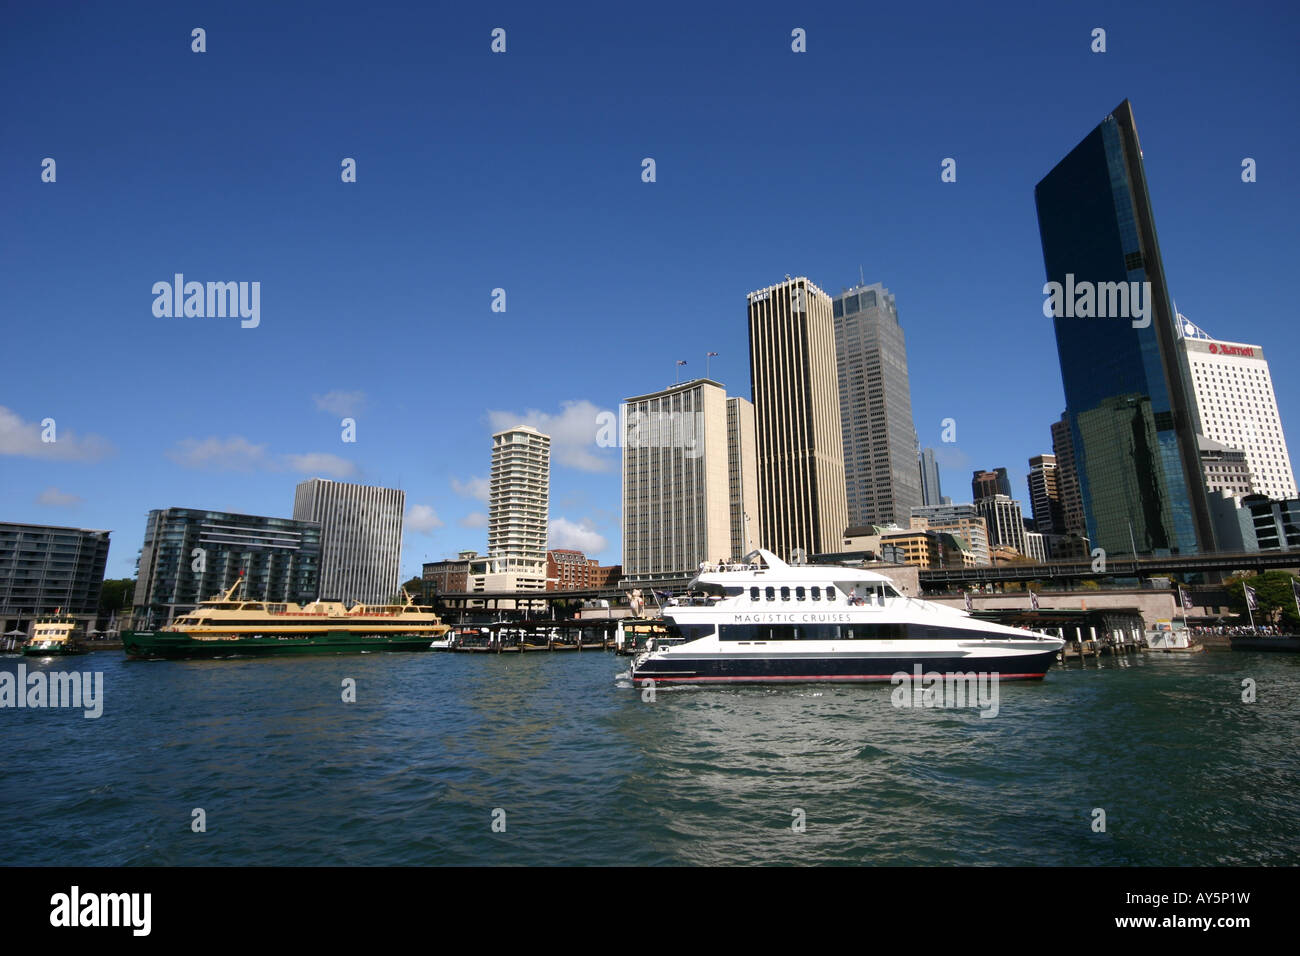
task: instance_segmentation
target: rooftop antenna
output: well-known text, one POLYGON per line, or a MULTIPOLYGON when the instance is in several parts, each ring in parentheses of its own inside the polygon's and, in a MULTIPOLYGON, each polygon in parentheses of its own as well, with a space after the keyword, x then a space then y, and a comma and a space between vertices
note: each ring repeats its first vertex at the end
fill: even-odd
POLYGON ((860 265, 860 286, 865 286, 865 281, 864 274, 862 265, 860 265))

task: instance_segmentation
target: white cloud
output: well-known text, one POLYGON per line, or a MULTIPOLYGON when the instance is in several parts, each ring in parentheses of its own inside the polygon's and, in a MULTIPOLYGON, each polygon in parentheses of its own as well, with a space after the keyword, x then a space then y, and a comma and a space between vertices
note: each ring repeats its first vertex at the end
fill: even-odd
POLYGON ((459 526, 463 528, 483 528, 488 526, 488 518, 487 514, 480 512, 473 512, 462 517, 458 522, 459 526))
POLYGON ((608 546, 607 540, 595 530, 594 524, 588 518, 576 523, 562 517, 558 517, 549 521, 548 548, 573 549, 582 551, 589 556, 604 551, 608 546))
POLYGON ((463 482, 453 477, 450 482, 453 490, 462 497, 474 498, 486 503, 489 496, 489 480, 484 477, 473 477, 463 482))
POLYGON ((231 436, 225 439, 211 437, 201 440, 187 438, 177 442, 175 446, 166 452, 167 457, 183 467, 197 470, 250 472, 258 470, 317 474, 332 477, 348 477, 358 472, 355 464, 336 455, 318 452, 312 453, 272 455, 265 444, 254 444, 242 436, 231 436))
POLYGON ((354 463, 333 454, 319 453, 291 454, 283 455, 281 459, 285 468, 292 471, 339 478, 352 476, 358 471, 354 463))
POLYGON ((508 411, 489 410, 487 414, 494 433, 523 423, 551 436, 552 461, 578 470, 592 472, 609 472, 616 466, 616 455, 600 448, 596 443, 602 422, 599 416, 617 414, 600 408, 588 400, 562 402, 560 414, 552 414, 535 409, 531 409, 522 414, 508 411))
POLYGON ((313 395, 313 400, 319 410, 329 412, 338 416, 354 416, 363 408, 366 402, 366 394, 362 391, 347 392, 339 390, 335 390, 322 395, 313 395))
POLYGON ((49 418, 53 425, 46 425, 46 418, 39 422, 24 422, 17 413, 0 405, 0 454, 52 460, 96 461, 113 453, 113 446, 100 436, 92 435, 80 436, 61 426, 57 419, 49 418), (53 437, 52 441, 42 440, 43 435, 53 437))
POLYGON ((412 506, 408 509, 405 519, 405 527, 420 533, 429 534, 435 529, 444 526, 442 521, 431 506, 421 504, 412 506))
POLYGON ((80 496, 59 491, 55 486, 47 487, 38 497, 36 502, 41 505, 50 507, 71 508, 76 507, 83 503, 84 499, 80 496))

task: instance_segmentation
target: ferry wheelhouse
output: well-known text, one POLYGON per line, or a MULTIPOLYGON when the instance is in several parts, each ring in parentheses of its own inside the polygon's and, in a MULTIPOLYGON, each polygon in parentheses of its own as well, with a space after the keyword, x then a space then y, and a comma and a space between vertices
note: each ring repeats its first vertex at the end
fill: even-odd
POLYGON ((689 587, 694 597, 674 601, 662 610, 680 644, 650 647, 633 659, 630 670, 632 680, 676 683, 841 682, 888 680, 899 671, 911 675, 918 664, 925 673, 953 674, 996 673, 1000 680, 1042 679, 1065 643, 1061 638, 973 618, 966 611, 902 595, 887 577, 869 570, 827 565, 791 566, 762 548, 738 564, 704 565, 689 587))

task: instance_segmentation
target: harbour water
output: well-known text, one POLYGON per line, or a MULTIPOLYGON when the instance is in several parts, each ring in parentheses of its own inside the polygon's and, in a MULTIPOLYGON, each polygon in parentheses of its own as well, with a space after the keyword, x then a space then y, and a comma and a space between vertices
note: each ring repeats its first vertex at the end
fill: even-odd
MULTIPOLYGON (((53 671, 103 671, 103 716, 88 720, 76 709, 5 709, 0 797, 7 814, 0 863, 44 865, 831 864, 1294 865, 1300 862, 1300 656, 1230 653, 1092 659, 1053 668, 1045 681, 1002 685, 997 717, 984 720, 976 709, 895 708, 889 685, 659 688, 653 703, 615 676, 628 662, 607 653, 509 655, 393 654, 275 660, 132 662, 110 652, 26 665, 53 671), (356 680, 356 702, 342 701, 345 678, 356 680), (1254 680, 1256 701, 1242 701, 1244 679, 1254 680), (204 810, 206 833, 191 828, 196 808, 204 810), (1097 808, 1105 811, 1105 833, 1094 830, 1097 808)), ((5 656, 0 669, 16 672, 21 659, 5 656)))

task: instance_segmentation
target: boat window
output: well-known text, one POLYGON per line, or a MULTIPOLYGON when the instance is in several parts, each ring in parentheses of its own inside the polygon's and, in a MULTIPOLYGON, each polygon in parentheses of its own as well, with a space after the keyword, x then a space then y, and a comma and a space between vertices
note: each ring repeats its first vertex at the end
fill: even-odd
POLYGON ((802 601, 806 599, 806 589, 802 586, 798 586, 796 589, 796 600, 802 601))
POLYGON ((782 586, 780 590, 781 590, 781 599, 784 601, 788 601, 790 598, 790 588, 787 586, 782 586))
POLYGON ((825 599, 829 602, 834 602, 838 596, 833 586, 825 586, 825 599))
POLYGON ((775 600, 775 588, 771 586, 765 587, 765 594, 766 600, 770 601, 775 600))
POLYGON ((819 601, 821 596, 821 590, 819 586, 811 586, 811 599, 814 601, 819 601))
POLYGON ((760 589, 756 586, 750 588, 750 600, 756 601, 760 599, 760 589))

